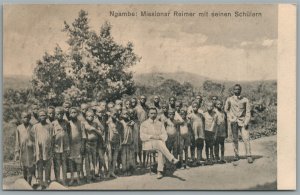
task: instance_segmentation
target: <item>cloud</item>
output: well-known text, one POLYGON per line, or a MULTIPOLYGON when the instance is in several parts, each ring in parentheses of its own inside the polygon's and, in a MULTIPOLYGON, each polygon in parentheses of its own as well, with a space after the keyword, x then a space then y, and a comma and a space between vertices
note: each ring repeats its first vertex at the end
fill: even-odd
MULTIPOLYGON (((133 69, 137 73, 149 72, 156 70, 167 72, 174 72, 181 68, 186 71, 218 79, 229 79, 252 80, 266 78, 276 78, 277 62, 277 17, 276 6, 256 6, 264 12, 264 18, 259 20, 255 19, 239 19, 183 18, 151 18, 109 17, 107 10, 112 10, 111 6, 105 5, 94 6, 82 5, 75 6, 68 5, 64 6, 51 6, 47 7, 41 6, 26 8, 22 6, 17 9, 12 9, 10 14, 6 14, 4 25, 4 44, 11 43, 4 48, 4 73, 10 74, 15 73, 31 75, 36 60, 40 59, 45 51, 52 52, 57 42, 65 49, 66 34, 61 31, 65 19, 69 24, 76 18, 79 10, 83 9, 88 10, 91 28, 97 32, 106 19, 112 23, 112 35, 116 42, 125 44, 129 41, 133 42, 135 53, 143 58, 133 69)), ((203 5, 194 7, 195 11, 221 9, 216 6, 203 5)), ((156 7, 167 11, 170 6, 166 4, 164 9, 161 5, 156 7)), ((120 10, 126 10, 124 6, 120 6, 120 10)), ((227 7, 234 7, 232 4, 227 7)))
POLYGON ((277 45, 277 40, 271 39, 260 39, 262 40, 248 41, 243 41, 240 43, 240 47, 242 48, 255 49, 262 49, 272 47, 277 45))

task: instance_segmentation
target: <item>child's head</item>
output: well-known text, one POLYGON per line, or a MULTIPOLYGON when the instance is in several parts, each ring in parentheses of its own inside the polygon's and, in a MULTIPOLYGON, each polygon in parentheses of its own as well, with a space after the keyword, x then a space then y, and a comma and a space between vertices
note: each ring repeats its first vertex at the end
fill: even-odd
POLYGON ((223 104, 221 100, 217 100, 215 104, 215 107, 219 110, 221 110, 223 106, 223 104))
POLYGON ((47 110, 47 114, 50 119, 54 119, 55 117, 55 107, 51 106, 49 106, 47 110))
POLYGON ((103 107, 98 106, 96 109, 96 113, 97 117, 98 117, 100 118, 104 116, 106 110, 104 109, 103 108, 103 107))
POLYGON ((174 97, 170 97, 169 99, 169 103, 171 106, 175 106, 175 104, 176 98, 174 97))
POLYGON ((174 119, 175 115, 175 110, 173 109, 169 109, 168 112, 168 118, 172 120, 174 119))
POLYGON ((161 106, 163 113, 167 113, 168 111, 168 105, 166 103, 162 103, 161 106))
POLYGON ((58 120, 62 120, 63 118, 64 112, 64 108, 60 107, 56 107, 55 109, 55 113, 56 117, 58 120))
POLYGON ((77 108, 73 107, 72 106, 69 110, 70 114, 70 118, 73 119, 77 119, 78 113, 78 112, 77 108))
POLYGON ((126 100, 125 103, 125 107, 126 109, 130 109, 131 108, 131 104, 130 100, 126 100))
POLYGON ((114 108, 115 104, 112 102, 110 102, 107 104, 108 110, 109 111, 113 110, 111 109, 114 108))
POLYGON ((98 105, 99 104, 95 101, 92 101, 90 104, 90 109, 93 110, 94 113, 96 113, 96 109, 98 105))
POLYGON ((129 112, 128 111, 124 109, 122 112, 121 116, 124 121, 129 121, 130 119, 129 112))
POLYGON ((88 111, 87 109, 86 115, 86 119, 88 122, 92 122, 94 119, 94 114, 93 110, 89 109, 88 111))
POLYGON ((180 112, 180 110, 182 107, 182 102, 180 101, 176 101, 175 104, 175 108, 177 112, 180 112))
POLYGON ((218 100, 218 96, 215 95, 211 97, 211 100, 213 104, 213 106, 216 106, 216 101, 218 100))
POLYGON ((135 108, 137 104, 137 98, 133 97, 131 100, 131 104, 132 108, 135 108))
POLYGON ((119 110, 114 107, 110 110, 110 115, 113 120, 115 120, 119 118, 119 110))
POLYGON ((242 89, 242 88, 240 84, 235 84, 233 88, 233 92, 235 96, 240 96, 242 89))
POLYGON ((63 104, 63 108, 65 113, 69 113, 69 110, 71 106, 71 102, 69 101, 65 101, 63 104))
POLYGON ((147 101, 147 97, 145 95, 141 95, 140 98, 140 102, 142 105, 146 104, 147 101))
POLYGON ((114 107, 117 111, 119 116, 121 115, 122 111, 122 106, 118 105, 114 105, 116 106, 114 107))
POLYGON ((187 110, 183 108, 181 109, 180 110, 180 116, 181 116, 183 120, 185 120, 187 115, 187 110))
POLYGON ((33 114, 38 115, 39 107, 37 103, 35 103, 31 105, 31 110, 33 114))
POLYGON ((82 103, 80 107, 81 113, 85 114, 89 107, 86 103, 83 103, 83 105, 82 103))
POLYGON ((45 121, 46 123, 47 114, 45 110, 43 109, 42 109, 38 111, 38 115, 39 121, 44 123, 45 121))
POLYGON ((155 95, 154 97, 154 101, 153 99, 154 103, 159 103, 160 101, 160 97, 157 95, 155 95))
POLYGON ((192 104, 192 108, 194 112, 198 112, 199 106, 198 102, 194 101, 192 104))
POLYGON ((123 106, 123 104, 122 100, 118 99, 115 101, 115 105, 117 106, 117 105, 121 107, 123 106))
POLYGON ((28 125, 31 118, 31 114, 28 112, 23 112, 22 111, 21 116, 22 123, 27 125, 27 123, 28 125))
POLYGON ((195 98, 195 101, 197 101, 199 105, 201 104, 203 99, 201 95, 197 95, 195 98))
POLYGON ((211 112, 214 108, 214 106, 212 102, 210 101, 206 103, 206 108, 208 112, 211 112))
POLYGON ((105 101, 101 101, 99 104, 99 107, 102 107, 100 108, 106 110, 106 107, 107 105, 105 101))

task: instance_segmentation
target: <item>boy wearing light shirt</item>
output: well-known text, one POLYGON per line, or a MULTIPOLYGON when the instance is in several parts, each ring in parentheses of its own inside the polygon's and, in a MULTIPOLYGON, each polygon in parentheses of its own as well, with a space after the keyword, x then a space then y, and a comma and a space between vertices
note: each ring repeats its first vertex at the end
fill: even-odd
POLYGON ((224 109, 227 114, 229 124, 231 128, 232 133, 234 150, 235 154, 234 160, 236 161, 239 160, 238 139, 239 132, 240 132, 244 143, 247 157, 248 163, 253 163, 253 159, 251 155, 250 139, 250 135, 248 125, 250 121, 251 116, 251 112, 249 100, 246 98, 241 96, 241 94, 242 88, 240 84, 236 84, 233 89, 233 91, 234 95, 230 97, 226 100, 225 107, 224 109))
POLYGON ((214 157, 213 150, 215 135, 216 118, 216 114, 214 110, 214 107, 212 102, 207 102, 206 106, 207 110, 203 115, 205 120, 205 149, 207 160, 207 164, 211 165, 212 164, 213 164, 214 157))

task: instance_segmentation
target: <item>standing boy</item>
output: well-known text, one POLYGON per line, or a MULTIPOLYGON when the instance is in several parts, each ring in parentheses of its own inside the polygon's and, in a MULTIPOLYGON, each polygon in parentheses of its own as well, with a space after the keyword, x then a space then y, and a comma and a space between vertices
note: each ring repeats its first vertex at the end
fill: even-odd
POLYGON ((53 136, 54 142, 53 149, 54 153, 53 157, 54 169, 55 177, 57 181, 61 181, 64 186, 65 184, 66 186, 67 174, 67 159, 70 153, 70 123, 64 119, 64 112, 63 108, 59 107, 55 108, 55 112, 57 120, 56 120, 52 123, 53 127, 53 136), (63 178, 62 181, 60 179, 60 168, 62 168, 62 174, 63 178))
POLYGON ((205 119, 205 149, 207 160, 207 164, 212 166, 214 158, 213 151, 213 150, 215 135, 215 134, 216 114, 214 110, 214 107, 212 102, 207 102, 206 106, 207 110, 203 115, 205 119))
POLYGON ((121 122, 123 126, 123 130, 121 144, 121 151, 122 165, 122 169, 124 176, 128 176, 132 175, 135 165, 133 138, 134 122, 135 121, 131 120, 129 114, 127 110, 123 110, 122 115, 122 120, 119 122, 121 122))
POLYGON ((225 138, 229 137, 228 136, 227 123, 227 118, 226 114, 223 110, 223 106, 222 102, 223 101, 217 100, 215 106, 216 104, 216 117, 217 115, 216 122, 216 127, 215 142, 214 151, 216 160, 220 160, 220 162, 221 164, 226 163, 226 162, 224 158, 224 152, 225 148, 224 144, 225 138), (221 146, 221 159, 220 159, 219 152, 219 146, 221 146))
POLYGON ((123 128, 122 124, 119 122, 118 117, 119 119, 118 112, 116 109, 111 109, 110 116, 110 117, 107 122, 108 128, 108 159, 109 175, 115 178, 117 177, 115 174, 115 169, 117 161, 119 150, 120 152, 120 147, 121 139, 123 128))
POLYGON ((127 110, 128 112, 129 118, 134 122, 133 127, 133 148, 135 159, 135 166, 137 163, 137 158, 139 151, 139 145, 140 139, 139 126, 136 113, 133 109, 129 109, 127 110))
POLYGON ((15 150, 15 160, 19 159, 23 172, 23 176, 26 181, 31 185, 32 176, 36 175, 35 174, 35 156, 34 146, 35 140, 34 133, 32 129, 32 125, 29 123, 31 116, 31 114, 27 112, 22 112, 21 116, 22 118, 22 124, 17 127, 16 135, 15 150))
POLYGON ((194 161, 193 165, 200 164, 200 161, 203 161, 202 154, 203 146, 204 148, 205 130, 204 118, 203 116, 199 111, 199 105, 196 101, 192 103, 193 112, 191 114, 187 115, 191 122, 193 132, 191 138, 191 146, 190 148, 191 152, 191 156, 193 163, 194 161), (197 163, 195 160, 195 149, 197 146, 197 163))
POLYGON ((46 122, 47 117, 46 116, 46 111, 42 110, 41 109, 38 113, 39 119, 40 122, 36 124, 33 126, 33 130, 35 135, 35 150, 37 166, 38 174, 37 182, 40 184, 45 183, 48 185, 50 182, 51 164, 53 140, 53 128, 52 124, 46 122), (43 171, 45 171, 45 182, 43 179, 43 171))
POLYGON ((164 122, 166 133, 167 131, 167 136, 166 145, 169 151, 173 153, 174 157, 177 158, 178 154, 178 128, 176 121, 174 120, 175 114, 175 110, 173 109, 169 109, 168 114, 168 119, 164 122))
POLYGON ((105 160, 105 155, 107 148, 108 138, 107 140, 108 132, 108 128, 106 123, 107 121, 105 115, 106 110, 99 106, 96 109, 96 116, 94 120, 94 122, 96 122, 101 132, 101 136, 99 136, 98 147, 99 166, 99 174, 100 178, 104 178, 104 175, 102 171, 102 167, 104 168, 105 176, 108 172, 105 160))
MULTIPOLYGON (((139 127, 139 133, 140 131, 140 124, 146 120, 147 120, 148 114, 148 106, 146 104, 147 99, 146 96, 142 95, 140 98, 140 104, 138 104, 134 107, 133 107, 137 115, 139 127)), ((139 150, 138 154, 140 162, 141 163, 143 164, 143 167, 145 167, 146 152, 143 152, 143 159, 142 156, 142 143, 140 138, 139 140, 139 150)), ((135 99, 131 99, 133 100, 133 104, 135 104, 135 99)))
POLYGON ((179 125, 179 137, 180 147, 179 145, 180 151, 180 161, 182 166, 181 169, 187 168, 185 169, 188 169, 189 168, 187 164, 188 162, 188 149, 191 143, 192 127, 190 123, 187 118, 187 112, 185 109, 181 109, 180 112, 181 118, 182 118, 184 122, 183 123, 179 125), (183 151, 185 153, 185 157, 184 161, 185 161, 183 164, 183 151))
POLYGON ((83 175, 81 171, 82 169, 82 155, 84 155, 85 150, 84 152, 83 133, 81 128, 82 124, 81 121, 77 118, 78 114, 78 112, 76 108, 72 107, 71 109, 70 107, 70 129, 71 127, 70 136, 70 154, 69 159, 70 159, 69 163, 71 174, 71 180, 69 184, 69 185, 73 185, 74 181, 74 172, 77 171, 77 184, 81 184, 80 178, 84 176, 83 175))
POLYGON ((234 87, 233 91, 234 95, 228 98, 225 104, 225 109, 224 109, 227 114, 228 120, 229 123, 231 128, 233 139, 233 144, 234 148, 235 156, 234 160, 239 160, 238 139, 239 132, 240 132, 244 143, 247 157, 248 163, 253 163, 253 159, 251 155, 250 140, 250 135, 248 125, 250 121, 251 116, 251 112, 249 100, 246 98, 241 96, 241 94, 242 88, 240 84, 236 84, 234 87))
POLYGON ((86 151, 85 160, 86 175, 87 177, 87 183, 91 183, 91 180, 95 181, 95 170, 96 164, 97 148, 98 144, 99 136, 102 136, 101 132, 98 128, 98 124, 94 122, 94 114, 93 110, 88 110, 86 113, 86 121, 82 123, 82 129, 84 136, 83 138, 85 143, 85 153, 86 151))

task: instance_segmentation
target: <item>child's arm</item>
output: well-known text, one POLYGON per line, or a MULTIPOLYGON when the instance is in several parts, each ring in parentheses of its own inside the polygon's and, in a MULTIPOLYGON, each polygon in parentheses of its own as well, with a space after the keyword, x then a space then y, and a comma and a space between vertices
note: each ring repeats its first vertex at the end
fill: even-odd
POLYGON ((246 113, 244 121, 244 125, 246 128, 247 129, 249 123, 251 118, 251 108, 249 100, 247 99, 245 103, 246 103, 246 107, 245 110, 246 108, 246 113))
MULTIPOLYGON (((54 133, 50 133, 51 137, 50 148, 51 153, 53 151, 54 153, 54 150, 55 146, 54 148, 55 143, 56 133, 55 129, 55 125, 54 124, 53 126, 51 122, 51 127, 52 125, 53 127, 53 131, 52 132, 54 133)), ((49 128, 49 132, 51 132, 50 127, 49 128)))
POLYGON ((217 135, 216 124, 217 117, 215 114, 213 117, 213 121, 210 131, 214 132, 215 131, 214 139, 215 137, 215 140, 217 135))
POLYGON ((16 161, 19 160, 20 154, 20 146, 19 137, 19 133, 18 129, 16 129, 15 134, 15 139, 16 137, 15 144, 15 155, 14 158, 15 156, 14 160, 16 161))
POLYGON ((71 155, 70 154, 71 140, 72 142, 71 137, 71 127, 69 121, 67 124, 67 128, 66 137, 67 135, 66 142, 66 146, 67 156, 71 155))
POLYGON ((224 116, 225 124, 225 128, 226 138, 228 138, 228 126, 227 115, 228 114, 224 113, 225 117, 224 116))
POLYGON ((49 154, 50 158, 52 158, 54 151, 55 145, 55 141, 54 128, 52 124, 49 124, 49 129, 51 138, 49 154))
POLYGON ((217 120, 218 120, 217 114, 213 122, 213 124, 215 127, 214 126, 215 132, 215 140, 218 134, 218 130, 219 131, 217 120))
POLYGON ((231 106, 230 99, 231 98, 227 98, 226 102, 225 103, 224 110, 227 114, 229 111, 231 106))
POLYGON ((36 163, 39 159, 38 160, 39 157, 39 149, 37 135, 37 129, 34 125, 33 127, 33 131, 35 136, 34 135, 35 139, 35 151, 36 163))
POLYGON ((84 127, 87 132, 97 131, 97 129, 91 125, 87 123, 85 123, 84 127))
POLYGON ((192 126, 190 122, 187 123, 188 128, 188 132, 191 137, 193 135, 193 131, 192 126))
POLYGON ((98 136, 102 136, 103 135, 102 131, 103 132, 100 126, 98 125, 97 125, 94 131, 98 136))

